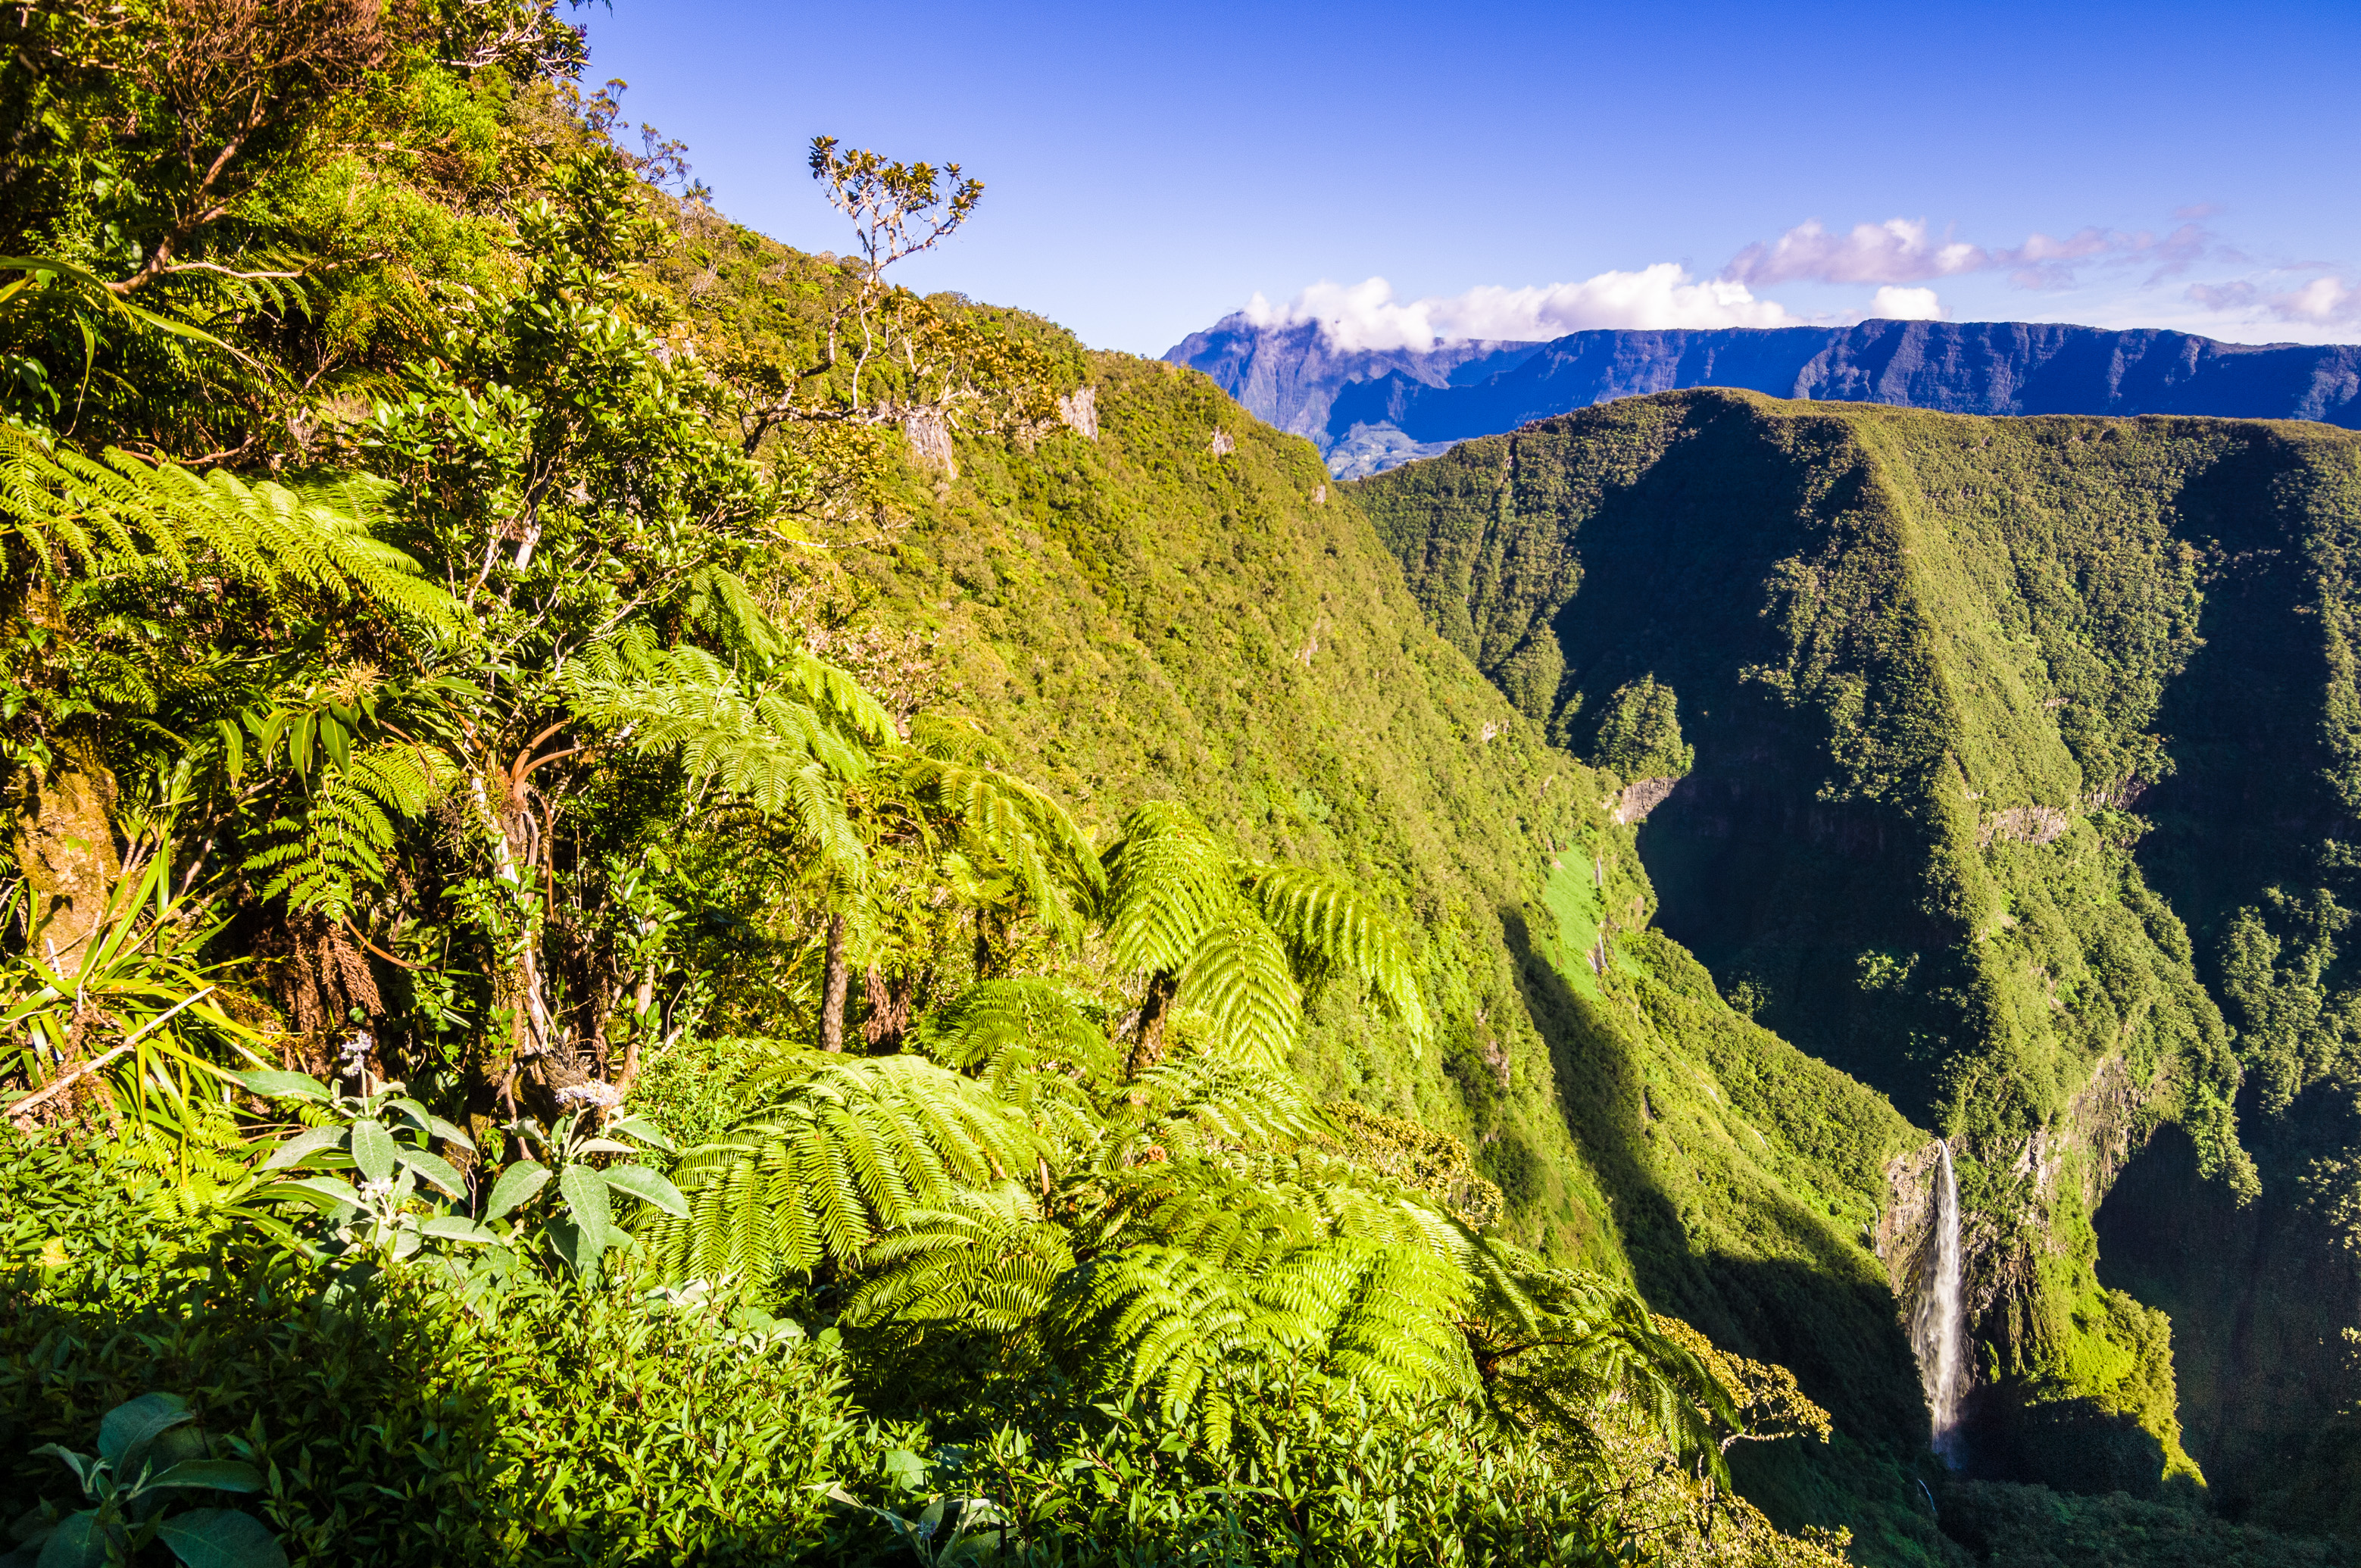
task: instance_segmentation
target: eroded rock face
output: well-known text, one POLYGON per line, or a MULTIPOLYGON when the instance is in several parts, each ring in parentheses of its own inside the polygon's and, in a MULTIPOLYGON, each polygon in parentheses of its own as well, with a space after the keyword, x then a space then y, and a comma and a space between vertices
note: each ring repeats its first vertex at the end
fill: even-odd
POLYGON ((1676 777, 1656 777, 1638 780, 1624 788, 1618 796, 1613 817, 1616 823, 1628 825, 1644 821, 1653 810, 1671 797, 1682 781, 1676 777))

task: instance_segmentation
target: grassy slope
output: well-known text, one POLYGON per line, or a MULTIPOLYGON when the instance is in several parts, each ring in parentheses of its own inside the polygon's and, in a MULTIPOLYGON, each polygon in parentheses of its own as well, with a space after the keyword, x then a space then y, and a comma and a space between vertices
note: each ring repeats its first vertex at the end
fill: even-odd
POLYGON ((1511 1227, 1559 1252, 1634 1275, 1658 1308, 1690 1319, 1735 1350, 1787 1363, 1840 1420, 1834 1449, 1746 1456, 1749 1489, 1785 1519, 1855 1526, 1872 1561, 1922 1561, 1935 1547, 1905 1460, 1925 1439, 1914 1374, 1880 1268, 1864 1244, 1887 1157, 1924 1140, 1879 1097, 1729 1010, 1695 960, 1645 926, 1654 901, 1631 828, 1610 823, 1599 777, 1554 747, 1424 622, 1364 513, 1329 484, 1312 446, 1260 427, 1200 375, 1120 356, 1092 360, 1103 433, 1095 444, 1064 431, 1025 447, 962 442, 957 481, 916 484, 899 501, 908 529, 848 556, 876 594, 869 617, 933 636, 955 703, 983 718, 1102 831, 1141 798, 1180 795, 1254 852, 1343 866, 1392 886, 1419 920, 1444 1029, 1439 1055, 1414 1062, 1390 1028, 1342 1003, 1326 1004, 1296 1064, 1319 1091, 1406 1113, 1465 1137, 1510 1197, 1511 1227), (1617 957, 1603 982, 1581 959, 1609 917, 1617 957), (1236 445, 1215 456, 1216 428, 1236 445))
POLYGON ((2346 554, 2361 512, 2361 441, 2317 427, 2180 420, 1989 420, 1704 392, 1624 401, 1482 441, 1356 487, 1433 621, 1536 721, 1581 747, 1613 690, 1646 674, 1675 687, 1696 771, 1641 831, 1665 923, 1761 1020, 1971 1142, 1963 1179, 1981 1214, 1982 1327, 2008 1385, 1987 1407, 1986 1463, 2091 1486, 2170 1457, 2174 1402, 2161 1321, 2097 1282, 2090 1205, 2158 1121, 2176 1122, 2180 1178, 2133 1171, 2150 1214, 2106 1218, 2147 1298, 2181 1313, 2201 1450, 2240 1499, 2269 1486, 2268 1466, 2344 1397, 2342 1358, 2314 1350, 2275 1376, 2246 1344, 2335 1343, 2314 1291, 2281 1306, 2266 1280, 2318 1275, 2324 1228, 2290 1212, 2353 1192, 2328 1085, 2348 1080, 2355 992, 2338 944, 2356 785, 2346 554), (2237 1078, 2218 996, 2233 1014, 2248 1082, 2241 1105, 2266 1179, 2262 1202, 2240 1209, 2226 1096, 2237 1078), (2258 1273, 2224 1284, 2222 1249, 2252 1245, 2258 1273))

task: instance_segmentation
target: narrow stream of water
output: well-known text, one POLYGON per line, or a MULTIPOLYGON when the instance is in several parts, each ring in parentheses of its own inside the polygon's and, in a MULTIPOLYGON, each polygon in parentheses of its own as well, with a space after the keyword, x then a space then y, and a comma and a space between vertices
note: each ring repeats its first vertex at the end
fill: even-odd
POLYGON ((1948 1142, 1940 1143, 1934 1219, 1929 1240, 1930 1256, 1912 1313, 1911 1338, 1931 1417, 1934 1450, 1949 1463, 1953 1460, 1960 1401, 1967 1379, 1961 1290, 1961 1260, 1958 1184, 1948 1142))

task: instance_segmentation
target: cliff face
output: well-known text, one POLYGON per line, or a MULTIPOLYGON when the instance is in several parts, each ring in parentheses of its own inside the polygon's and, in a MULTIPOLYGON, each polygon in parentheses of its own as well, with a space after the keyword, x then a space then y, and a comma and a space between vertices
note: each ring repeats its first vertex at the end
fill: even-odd
MULTIPOLYGON (((1710 391, 1648 396, 1557 418, 1348 487, 1396 554, 1431 622, 1555 739, 1598 762, 1649 745, 1694 760, 1637 831, 1664 931, 1694 951, 1739 1010, 1880 1090, 1958 1151, 1980 1383, 1967 1408, 1970 1458, 1983 1474, 2096 1489, 2166 1486, 2185 1442, 2222 1497, 2333 1513, 2345 1461, 2327 1415, 2357 1394, 2341 1332, 2361 1320, 2349 1237, 2361 1236, 2361 952, 2345 934, 2361 891, 2361 698, 2352 645, 2361 591, 2347 563, 2361 544, 2361 438, 2316 425, 2060 417, 2004 421, 1710 391), (1634 740, 1631 715, 1647 711, 1664 735, 1634 740)), ((1908 1159, 1889 1168, 1884 1261, 1905 1297, 1922 1245, 1905 1222, 1923 1174, 1908 1159)))
POLYGON ((1251 410, 1317 442, 1344 477, 1378 472, 1449 444, 1624 397, 1708 386, 1748 389, 1780 398, 1885 404, 1976 414, 2167 414, 2305 420, 2361 428, 2361 346, 2227 344, 2170 331, 2117 331, 2050 323, 1872 321, 1844 328, 1581 332, 1540 345, 1448 345, 1422 353, 1341 355, 1327 347, 1316 324, 1260 331, 1234 317, 1213 333, 1194 335, 1166 356, 1204 369, 1251 410))

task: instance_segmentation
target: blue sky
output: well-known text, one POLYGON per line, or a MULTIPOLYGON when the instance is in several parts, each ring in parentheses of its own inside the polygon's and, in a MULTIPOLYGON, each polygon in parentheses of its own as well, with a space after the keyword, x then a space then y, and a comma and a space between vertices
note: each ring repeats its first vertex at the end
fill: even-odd
POLYGON ((625 115, 680 138, 724 212, 796 246, 834 250, 848 235, 805 172, 804 147, 821 131, 897 158, 960 160, 989 188, 972 225, 904 272, 904 281, 1040 311, 1099 346, 1153 353, 1252 301, 1266 319, 1312 313, 1369 345, 1454 335, 1548 336, 1584 326, 1754 324, 1908 314, 2177 327, 2244 341, 2361 341, 2361 116, 2354 114, 2361 4, 1719 5, 968 5, 873 0, 818 7, 708 0, 617 0, 585 8, 593 80, 626 79, 625 115))

